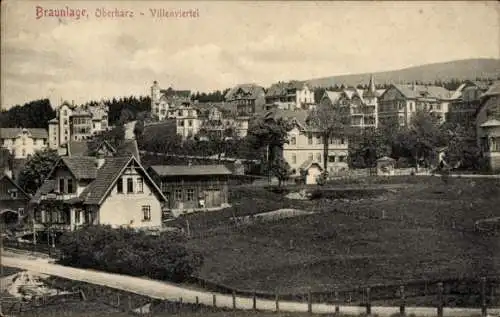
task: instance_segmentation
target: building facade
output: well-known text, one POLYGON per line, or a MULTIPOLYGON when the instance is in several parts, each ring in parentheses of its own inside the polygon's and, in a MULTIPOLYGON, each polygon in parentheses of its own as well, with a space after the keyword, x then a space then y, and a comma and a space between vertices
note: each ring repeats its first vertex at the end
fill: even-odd
POLYGON ((280 118, 287 120, 293 124, 292 128, 288 133, 288 143, 283 144, 282 154, 283 158, 287 161, 291 168, 294 176, 299 176, 301 172, 306 166, 310 167, 312 163, 316 163, 323 168, 326 159, 327 171, 333 174, 348 169, 348 143, 347 139, 341 138, 330 138, 328 146, 328 154, 324 158, 324 145, 321 131, 313 128, 308 124, 309 111, 303 110, 296 110, 294 111, 277 109, 267 114, 266 119, 276 120, 280 118))
POLYGON ((488 82, 472 81, 465 81, 455 92, 455 97, 451 102, 448 114, 447 121, 457 123, 467 127, 473 126, 475 123, 475 117, 481 105, 481 97, 488 89, 490 85, 488 82))
POLYGON ((0 221, 7 225, 12 224, 17 224, 21 218, 25 216, 30 198, 30 196, 11 179, 10 171, 6 171, 3 175, 0 176, 0 221))
POLYGON ((92 157, 63 157, 55 165, 44 182, 31 201, 35 205, 34 212, 35 227, 38 231, 48 227, 55 231, 62 231, 73 230, 83 225, 94 225, 101 224, 116 227, 127 227, 139 229, 159 229, 162 225, 162 207, 166 200, 160 190, 141 165, 133 156, 113 157, 96 156, 92 157))
POLYGON ((0 128, 0 147, 8 150, 14 157, 14 159, 26 159, 33 155, 38 151, 44 151, 48 146, 48 135, 47 130, 43 129, 12 128, 0 128))
POLYGON ((250 116, 242 115, 238 115, 233 104, 221 103, 221 104, 213 105, 207 109, 199 111, 200 115, 200 127, 199 131, 202 137, 212 135, 219 137, 232 137, 243 138, 247 136, 250 116))
POLYGON ((266 102, 265 97, 265 91, 263 87, 253 84, 241 84, 229 90, 226 94, 224 98, 226 103, 231 106, 234 110, 235 116, 242 117, 247 117, 251 116, 256 113, 264 111, 266 102))
POLYGON ((423 111, 428 112, 440 120, 440 122, 445 122, 450 104, 453 100, 453 93, 442 87, 435 86, 414 85, 392 85, 379 97, 378 104, 378 118, 381 125, 397 123, 401 126, 408 126, 415 114, 419 111, 423 111))
POLYGON ((497 82, 490 87, 487 92, 481 96, 481 104, 476 119, 476 131, 477 143, 487 163, 487 168, 491 171, 496 173, 500 172, 500 82, 497 82))
POLYGON ((49 121, 49 149, 57 149, 66 144, 71 140, 83 140, 91 138, 94 135, 109 129, 108 120, 108 116, 109 108, 102 102, 95 105, 83 105, 77 106, 64 101, 56 110, 56 118, 49 121))
POLYGON ((187 105, 191 104, 191 91, 187 90, 174 90, 171 86, 167 89, 161 89, 159 84, 156 80, 151 87, 151 117, 159 121, 165 120, 167 118, 173 118, 177 117, 176 111, 178 107, 187 105))
POLYGON ((229 183, 229 176, 233 173, 223 165, 190 165, 180 166, 162 165, 160 166, 151 166, 148 171, 157 184, 161 189, 168 202, 168 208, 175 216, 181 213, 199 210, 211 209, 211 210, 229 207, 229 195, 228 191, 229 183))
POLYGON ((276 107, 283 110, 308 109, 315 104, 314 91, 305 83, 297 81, 293 81, 289 82, 279 82, 271 86, 267 91, 265 97, 266 104, 270 107, 276 107))

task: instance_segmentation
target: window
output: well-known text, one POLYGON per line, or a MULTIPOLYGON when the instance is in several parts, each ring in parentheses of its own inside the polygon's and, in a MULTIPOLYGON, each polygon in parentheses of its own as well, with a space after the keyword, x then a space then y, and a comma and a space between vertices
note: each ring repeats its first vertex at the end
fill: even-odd
POLYGON ((345 162, 345 156, 339 156, 339 162, 345 162))
POLYGON ((123 179, 121 178, 119 178, 117 182, 117 193, 121 194, 122 192, 123 194, 123 179))
POLYGON ((297 137, 293 136, 291 138, 291 144, 294 145, 296 144, 296 138, 297 137))
POLYGON ((131 178, 127 178, 127 193, 132 193, 134 192, 133 183, 133 179, 131 178))
POLYGON ((308 138, 308 143, 309 145, 313 144, 313 140, 312 135, 309 135, 308 138))
POLYGON ((23 216, 24 214, 24 208, 18 208, 18 212, 19 216, 23 216))
POLYGON ((329 156, 329 159, 328 159, 330 163, 334 163, 335 161, 335 156, 331 155, 333 156, 329 156))
POLYGON ((182 194, 182 190, 180 189, 176 189, 175 192, 175 200, 178 201, 182 201, 183 196, 182 194))
POLYGON ((23 136, 22 143, 22 145, 26 145, 26 140, 23 136))
POLYGON ((313 160, 313 153, 309 153, 308 156, 308 160, 313 160))
POLYGON ((65 191, 65 182, 64 178, 59 178, 59 191, 60 193, 64 193, 65 191))
POLYGON ((188 189, 186 192, 187 198, 186 196, 187 200, 188 201, 194 201, 194 189, 188 189))
POLYGON ((179 126, 184 127, 184 120, 179 120, 179 126))
POLYGON ((316 158, 318 162, 321 162, 322 157, 321 153, 317 153, 316 158))
POLYGON ((81 222, 81 212, 80 210, 76 210, 75 213, 75 223, 80 224, 81 222))
POLYGON ((22 149, 22 155, 23 157, 26 156, 26 150, 24 149, 22 149))
POLYGON ((142 206, 143 220, 144 221, 150 221, 151 219, 151 207, 148 205, 144 205, 146 206, 142 206))
POLYGON ((67 179, 67 193, 73 193, 73 181, 70 177, 70 179, 67 179))
POLYGON ((11 198, 16 199, 17 197, 17 190, 13 189, 15 190, 11 190, 10 194, 11 196, 11 198))
POLYGON ((294 153, 292 156, 292 164, 296 164, 296 156, 294 153))
POLYGON ((143 178, 137 178, 137 192, 139 193, 143 193, 144 189, 144 185, 143 178))
POLYGON ((188 125, 190 128, 193 124, 192 120, 188 120, 188 125))
POLYGON ((345 142, 344 138, 341 138, 341 139, 340 143, 343 144, 345 144, 345 142))

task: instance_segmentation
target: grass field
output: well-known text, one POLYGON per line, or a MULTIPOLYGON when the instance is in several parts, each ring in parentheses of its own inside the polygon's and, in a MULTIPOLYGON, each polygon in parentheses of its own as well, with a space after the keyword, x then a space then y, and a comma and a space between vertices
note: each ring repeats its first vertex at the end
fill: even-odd
MULTIPOLYGON (((199 275, 208 280, 243 290, 288 293, 306 293, 310 286, 313 291, 331 291, 336 287, 344 289, 375 284, 399 283, 415 279, 439 280, 449 278, 475 277, 498 275, 500 266, 500 246, 497 237, 481 235, 473 231, 474 222, 483 218, 500 215, 500 180, 480 179, 450 178, 446 183, 438 177, 414 177, 372 178, 366 181, 338 182, 328 185, 333 187, 389 184, 398 185, 381 197, 364 198, 357 201, 320 199, 312 201, 294 201, 284 198, 284 194, 271 193, 263 189, 248 188, 235 190, 233 203, 237 206, 245 206, 235 210, 241 214, 269 211, 280 208, 299 208, 319 211, 313 215, 288 219, 270 223, 259 223, 237 227, 222 234, 192 238, 188 243, 205 255, 205 263, 199 275)), ((193 215, 189 218, 192 231, 215 230, 218 225, 223 223, 222 214, 212 217, 205 215, 193 215)))

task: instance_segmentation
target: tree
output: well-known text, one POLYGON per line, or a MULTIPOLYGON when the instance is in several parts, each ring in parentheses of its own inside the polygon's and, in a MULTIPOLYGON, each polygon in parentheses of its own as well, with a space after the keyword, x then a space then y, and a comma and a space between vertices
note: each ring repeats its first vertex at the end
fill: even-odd
POLYGON ((396 138, 396 142, 399 147, 414 159, 418 171, 419 164, 423 162, 427 166, 435 153, 436 148, 446 146, 447 138, 440 127, 439 120, 427 112, 419 111, 413 117, 408 127, 402 129, 396 138))
POLYGON ((49 173, 53 168, 55 164, 60 158, 56 150, 46 150, 44 151, 36 152, 27 162, 23 169, 21 171, 19 175, 19 183, 20 187, 28 193, 34 194, 43 183, 49 173))
POLYGON ((348 112, 350 108, 341 106, 339 103, 332 104, 326 100, 318 105, 316 109, 312 111, 309 117, 309 126, 316 132, 318 132, 322 135, 323 143, 324 170, 328 170, 328 156, 329 142, 331 138, 344 138, 349 136, 353 133, 350 127, 350 118, 348 112))
POLYGON ((48 121, 55 117, 55 112, 51 105, 49 99, 41 99, 26 103, 22 106, 17 105, 9 109, 10 110, 0 112, 0 127, 8 127, 15 128, 19 127, 32 128, 48 128, 48 121))
POLYGON ((266 149, 266 158, 265 160, 268 167, 273 160, 280 156, 284 144, 288 142, 288 132, 292 129, 292 124, 288 120, 281 118, 273 119, 275 118, 270 118, 264 119, 260 118, 251 122, 250 125, 247 138, 252 145, 254 149, 266 149))
POLYGON ((281 157, 274 159, 270 165, 270 170, 272 175, 276 177, 278 180, 278 186, 281 187, 282 185, 291 175, 292 174, 290 166, 282 157, 281 157))

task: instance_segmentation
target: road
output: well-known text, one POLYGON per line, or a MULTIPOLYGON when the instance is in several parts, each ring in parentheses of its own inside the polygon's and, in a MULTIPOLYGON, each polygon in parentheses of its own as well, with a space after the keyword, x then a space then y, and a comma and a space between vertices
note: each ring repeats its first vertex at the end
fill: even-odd
MULTIPOLYGON (((213 306, 213 295, 216 295, 216 307, 233 308, 233 300, 232 296, 189 289, 170 283, 141 278, 63 266, 52 263, 48 259, 2 256, 3 265, 64 278, 110 287, 158 299, 178 301, 181 297, 184 303, 196 303, 196 297, 201 305, 213 306)), ((308 303, 299 302, 279 301, 279 310, 285 312, 308 312, 308 303)), ((455 317, 481 315, 480 309, 444 308, 444 316, 455 317)), ((436 316, 437 310, 432 307, 406 307, 407 315, 413 314, 417 316, 436 316)), ((388 317, 399 313, 399 307, 372 307, 372 314, 388 317)), ((314 302, 312 309, 313 313, 335 313, 335 305, 314 302)), ((276 311, 276 302, 271 300, 256 299, 257 310, 276 311)), ((253 309, 253 299, 246 297, 236 297, 236 309, 247 310, 253 309)), ((358 315, 366 312, 365 307, 347 306, 339 306, 340 313, 358 315)), ((496 316, 500 315, 500 308, 488 310, 489 314, 496 316)))

